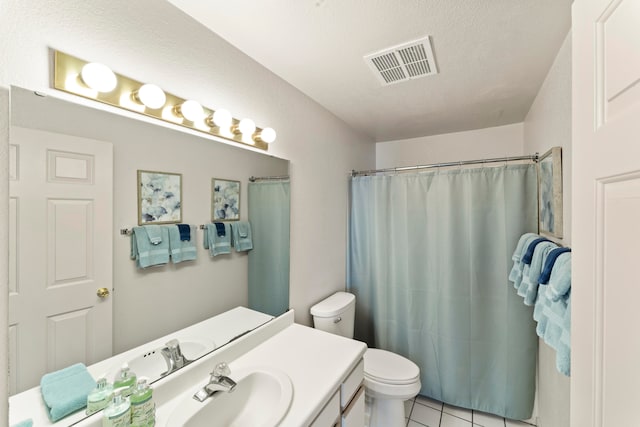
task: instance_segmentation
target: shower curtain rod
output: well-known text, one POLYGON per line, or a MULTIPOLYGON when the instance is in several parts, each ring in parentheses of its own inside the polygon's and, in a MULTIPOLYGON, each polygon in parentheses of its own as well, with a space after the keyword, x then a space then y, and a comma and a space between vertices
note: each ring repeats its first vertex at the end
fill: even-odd
POLYGON ((288 180, 290 176, 286 175, 281 175, 283 176, 275 176, 257 177, 251 176, 249 179, 250 182, 262 181, 279 180, 288 180))
POLYGON ((513 156, 498 158, 471 160, 452 162, 448 162, 432 164, 401 167, 370 170, 358 171, 352 170, 351 177, 381 173, 397 172, 401 172, 413 170, 446 167, 450 167, 477 164, 494 163, 516 161, 530 160, 534 162, 538 162, 539 156, 537 152, 533 155, 519 156, 513 156))

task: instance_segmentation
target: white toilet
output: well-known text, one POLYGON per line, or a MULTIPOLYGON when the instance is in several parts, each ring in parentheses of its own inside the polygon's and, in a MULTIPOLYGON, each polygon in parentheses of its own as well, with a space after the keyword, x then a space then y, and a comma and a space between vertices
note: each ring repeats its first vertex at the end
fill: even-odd
MULTIPOLYGON (((366 401, 366 411, 369 427, 400 427, 406 424, 404 412, 404 401, 417 395, 421 387, 419 367, 411 361, 401 356, 391 352, 379 349, 368 349, 364 356, 364 381, 366 401)), ((315 328, 349 338, 353 338, 355 314, 355 295, 345 292, 338 292, 312 306, 310 311, 313 317, 315 328)))

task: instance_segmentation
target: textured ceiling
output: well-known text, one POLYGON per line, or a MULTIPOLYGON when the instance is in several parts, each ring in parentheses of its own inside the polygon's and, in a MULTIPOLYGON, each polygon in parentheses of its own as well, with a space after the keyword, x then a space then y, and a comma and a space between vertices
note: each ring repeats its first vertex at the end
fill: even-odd
POLYGON ((168 0, 173 4, 332 112, 351 126, 379 142, 496 126, 523 121, 570 27, 570 0, 214 0, 168 0), (383 87, 363 59, 364 55, 422 37, 430 34, 439 74, 383 87))

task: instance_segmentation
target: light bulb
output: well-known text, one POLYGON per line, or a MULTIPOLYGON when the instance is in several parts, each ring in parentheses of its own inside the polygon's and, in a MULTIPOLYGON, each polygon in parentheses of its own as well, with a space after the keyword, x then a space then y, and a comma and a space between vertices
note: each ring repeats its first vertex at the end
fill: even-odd
POLYGON ((252 119, 244 118, 242 119, 241 119, 238 125, 238 131, 244 135, 250 135, 254 133, 256 128, 256 126, 252 119))
POLYGON ((276 133, 274 129, 269 127, 267 127, 262 130, 259 135, 258 138, 265 143, 269 144, 275 141, 276 137, 276 133))
POLYGON ((192 100, 187 100, 181 104, 176 107, 177 112, 183 117, 188 120, 194 122, 199 120, 203 118, 204 114, 204 110, 200 103, 196 101, 192 100))
POLYGON ((117 78, 114 72, 106 66, 100 63, 89 63, 84 65, 81 71, 81 79, 88 87, 99 92, 107 93, 112 91, 117 86, 117 78))
POLYGON ((218 109, 212 114, 211 119, 213 125, 218 127, 222 129, 228 129, 232 122, 232 118, 231 114, 228 110, 224 109, 218 109))
POLYGON ((158 86, 154 84, 145 84, 133 93, 134 99, 143 104, 147 107, 152 109, 156 109, 160 108, 164 106, 166 102, 166 96, 163 90, 158 86))

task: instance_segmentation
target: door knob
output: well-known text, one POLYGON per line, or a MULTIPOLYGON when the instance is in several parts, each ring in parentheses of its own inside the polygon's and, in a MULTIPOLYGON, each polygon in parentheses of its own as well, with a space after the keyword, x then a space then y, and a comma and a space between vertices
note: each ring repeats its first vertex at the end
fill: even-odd
POLYGON ((99 288, 97 291, 97 296, 103 299, 109 296, 110 294, 110 292, 108 288, 106 288, 102 287, 104 288, 99 288))

